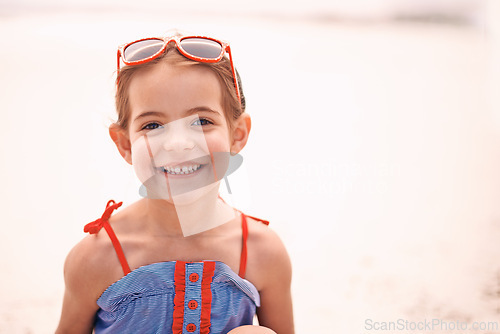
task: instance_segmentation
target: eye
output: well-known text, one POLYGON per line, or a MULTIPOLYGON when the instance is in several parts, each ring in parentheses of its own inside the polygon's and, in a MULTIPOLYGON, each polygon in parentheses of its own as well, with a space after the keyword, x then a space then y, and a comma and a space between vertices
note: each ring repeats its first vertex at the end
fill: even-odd
POLYGON ((193 122, 193 125, 199 125, 199 126, 214 124, 213 122, 208 119, 204 118, 200 118, 193 122))
POLYGON ((143 126, 141 130, 153 130, 161 127, 163 126, 156 122, 152 122, 150 123, 149 123, 144 126, 143 126))

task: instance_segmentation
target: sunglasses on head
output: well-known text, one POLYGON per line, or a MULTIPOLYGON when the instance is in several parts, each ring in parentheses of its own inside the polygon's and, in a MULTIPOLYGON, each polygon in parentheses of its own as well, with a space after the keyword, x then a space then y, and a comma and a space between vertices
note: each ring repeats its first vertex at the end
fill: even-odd
POLYGON ((142 39, 123 45, 118 48, 117 59, 117 74, 119 78, 120 64, 120 58, 125 65, 136 65, 145 63, 158 57, 165 52, 167 45, 171 42, 175 43, 178 51, 187 58, 196 61, 206 63, 215 63, 222 60, 226 51, 228 53, 231 66, 235 89, 238 99, 241 105, 241 100, 238 83, 229 44, 225 42, 212 38, 203 36, 172 36, 161 38, 148 38, 142 39))

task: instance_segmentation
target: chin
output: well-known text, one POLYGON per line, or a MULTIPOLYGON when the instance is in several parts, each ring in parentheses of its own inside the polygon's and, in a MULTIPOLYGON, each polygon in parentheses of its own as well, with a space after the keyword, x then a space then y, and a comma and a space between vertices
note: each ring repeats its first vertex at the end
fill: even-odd
POLYGON ((176 206, 183 206, 195 204, 202 204, 202 201, 209 200, 218 195, 219 182, 203 187, 199 188, 195 190, 190 191, 180 194, 174 194, 168 201, 176 206))
POLYGON ((147 198, 167 201, 167 202, 176 206, 182 206, 191 205, 201 201, 210 199, 217 196, 220 182, 215 182, 205 186, 194 189, 187 190, 176 187, 175 189, 169 188, 164 178, 160 175, 155 175, 143 184, 144 187, 141 194, 142 196, 147 198))

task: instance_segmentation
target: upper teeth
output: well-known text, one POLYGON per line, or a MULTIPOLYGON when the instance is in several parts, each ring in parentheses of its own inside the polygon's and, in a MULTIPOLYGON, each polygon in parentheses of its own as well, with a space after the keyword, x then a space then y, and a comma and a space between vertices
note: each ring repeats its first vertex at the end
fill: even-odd
POLYGON ((195 165, 184 166, 180 167, 181 166, 172 167, 168 166, 162 167, 163 171, 168 173, 171 174, 187 174, 192 173, 201 167, 200 163, 195 165))

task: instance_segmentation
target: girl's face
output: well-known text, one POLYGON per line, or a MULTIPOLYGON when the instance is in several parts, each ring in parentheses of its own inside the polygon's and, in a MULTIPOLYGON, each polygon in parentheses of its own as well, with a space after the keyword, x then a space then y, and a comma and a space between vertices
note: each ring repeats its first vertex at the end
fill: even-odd
POLYGON ((152 67, 138 72, 131 81, 129 89, 130 109, 130 121, 127 134, 131 147, 128 162, 132 163, 138 177, 147 190, 149 197, 171 200, 176 198, 182 202, 195 200, 202 194, 217 186, 227 167, 229 151, 231 151, 233 138, 222 108, 221 89, 218 79, 210 70, 201 66, 174 65, 159 63, 152 67), (197 194, 193 196, 195 189, 197 194))

